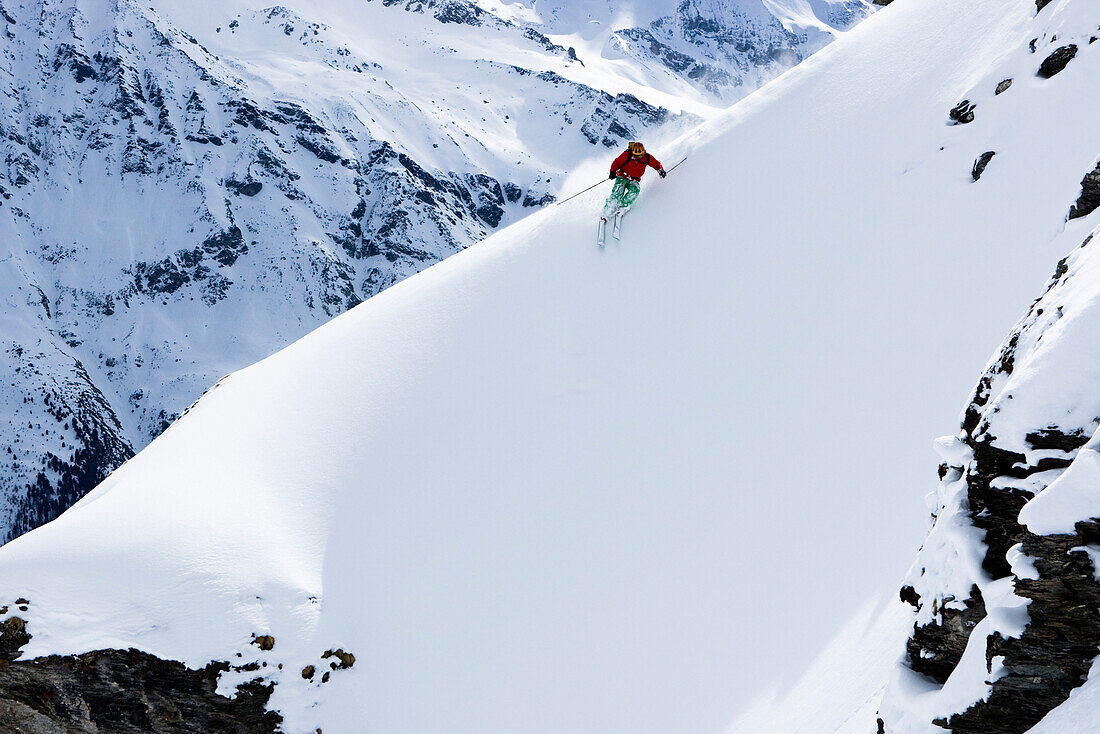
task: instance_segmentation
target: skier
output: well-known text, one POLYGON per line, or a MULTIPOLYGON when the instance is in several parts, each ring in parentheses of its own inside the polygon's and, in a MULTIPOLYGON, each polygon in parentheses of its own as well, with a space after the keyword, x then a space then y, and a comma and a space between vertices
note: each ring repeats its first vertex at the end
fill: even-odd
POLYGON ((609 216, 615 215, 614 237, 619 238, 622 217, 629 209, 640 193, 640 179, 644 174, 647 166, 655 169, 663 179, 667 174, 661 163, 654 157, 645 151, 644 145, 640 142, 631 142, 626 149, 613 162, 608 176, 615 181, 611 194, 606 201, 601 217, 598 238, 602 244, 604 229, 609 216))

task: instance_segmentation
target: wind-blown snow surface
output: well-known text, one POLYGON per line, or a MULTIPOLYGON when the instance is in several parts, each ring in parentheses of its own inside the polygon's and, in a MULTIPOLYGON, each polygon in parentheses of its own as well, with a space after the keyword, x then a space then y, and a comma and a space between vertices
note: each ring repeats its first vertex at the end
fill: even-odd
MULTIPOLYGON (((197 666, 211 659, 263 659, 288 731, 469 732, 619 732, 718 731, 758 686, 800 665, 870 592, 893 584, 917 544, 930 460, 926 440, 951 422, 980 365, 1060 252, 1095 221, 1062 224, 1096 155, 1086 139, 1097 104, 1085 91, 1097 58, 1091 49, 1052 81, 1020 76, 1008 94, 992 98, 996 63, 1021 40, 1034 7, 1021 0, 898 1, 689 140, 657 152, 669 161, 692 155, 667 181, 652 180, 626 222, 623 242, 600 252, 592 243, 601 191, 529 218, 367 301, 286 349, 225 379, 169 430, 62 517, 0 549, 0 589, 29 599, 27 656, 129 645, 197 666), (356 654, 358 663, 324 683, 304 681, 297 671, 337 645, 356 654), (974 124, 948 127, 947 110, 977 89, 983 94, 974 124), (1000 151, 979 182, 971 180, 972 161, 991 146, 1000 151), (276 647, 265 654, 248 645, 251 634, 272 634, 276 647)), ((818 732, 873 723, 874 705, 863 704, 856 719, 835 710, 818 732)), ((862 675, 845 700, 878 696, 883 682, 862 675)), ((874 645, 896 661, 897 642, 874 645)), ((876 631, 874 639, 895 640, 895 628, 876 631)))

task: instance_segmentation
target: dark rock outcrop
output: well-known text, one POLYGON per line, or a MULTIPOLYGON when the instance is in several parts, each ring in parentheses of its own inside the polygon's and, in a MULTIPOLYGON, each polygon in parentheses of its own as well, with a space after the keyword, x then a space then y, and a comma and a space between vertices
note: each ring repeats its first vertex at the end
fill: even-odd
POLYGON ((262 183, 258 181, 252 180, 241 182, 231 179, 225 181, 226 188, 241 195, 251 197, 257 195, 263 188, 262 183))
POLYGON ((949 118, 956 124, 967 124, 971 122, 975 119, 974 109, 977 107, 968 100, 963 100, 950 110, 948 114, 949 118))
POLYGON ((980 156, 975 162, 971 171, 972 178, 975 182, 980 179, 986 168, 995 155, 995 151, 987 151, 980 156))
POLYGON ((29 660, 19 660, 19 649, 31 639, 21 618, 10 617, 0 624, 0 730, 28 734, 173 734, 177 733, 212 734, 273 734, 278 731, 282 718, 266 707, 274 686, 255 679, 238 687, 233 699, 216 694, 218 675, 229 669, 228 663, 214 662, 198 670, 136 650, 101 650, 70 656, 53 655, 29 660))
POLYGON ((1034 561, 1039 579, 1015 579, 1015 588, 1019 595, 1031 600, 1029 607, 1030 621, 1022 637, 1007 639, 995 634, 987 640, 987 660, 1003 655, 1006 674, 997 679, 988 698, 946 721, 935 722, 957 734, 1022 734, 1039 722, 1047 713, 1065 701, 1073 690, 1084 683, 1100 645, 1100 585, 1095 580, 1095 568, 1083 546, 1100 543, 1100 521, 1077 522, 1075 534, 1043 536, 1022 532, 1023 552, 1034 561))
POLYGON ((1038 71, 1038 76, 1042 78, 1050 78, 1064 70, 1069 63, 1076 57, 1078 51, 1078 47, 1075 43, 1060 47, 1053 52, 1042 62, 1038 71))
POLYGON ((10 527, 0 534, 0 540, 15 537, 53 519, 102 481, 114 469, 134 455, 134 449, 125 439, 117 416, 105 397, 93 384, 82 363, 72 358, 59 346, 41 345, 35 350, 16 346, 10 355, 20 362, 15 375, 34 387, 15 408, 12 422, 37 414, 41 422, 27 423, 44 438, 60 439, 62 448, 44 452, 41 466, 28 477, 21 491, 16 494, 24 467, 34 456, 20 442, 7 449, 8 464, 0 478, 0 489, 16 499, 10 527), (53 371, 64 371, 64 379, 53 378, 53 371))
POLYGON ((939 618, 939 623, 915 627, 906 645, 909 666, 915 671, 928 676, 943 685, 961 659, 971 632, 986 614, 985 604, 978 586, 973 586, 969 598, 964 601, 961 609, 954 606, 943 606, 935 610, 939 618))
POLYGON ((351 668, 354 664, 356 659, 353 653, 344 651, 341 647, 334 650, 327 650, 322 656, 323 659, 335 658, 335 662, 330 662, 331 669, 344 669, 351 668))
POLYGON ((269 635, 257 635, 253 634, 253 638, 250 643, 256 646, 263 651, 269 651, 273 649, 275 644, 275 640, 273 636, 269 635))
MULTIPOLYGON (((725 69, 704 60, 700 60, 679 51, 657 39, 652 30, 644 28, 631 28, 618 31, 618 35, 627 42, 629 46, 644 49, 671 70, 688 78, 695 84, 715 94, 720 94, 722 89, 740 86, 743 82, 725 69)), ((756 63, 768 61, 762 58, 756 63)))
MULTIPOLYGON (((984 641, 987 669, 992 675, 996 659, 1001 667, 989 695, 958 714, 932 722, 957 734, 1024 734, 1084 682, 1100 647, 1100 586, 1087 547, 1100 547, 1100 520, 1087 518, 1076 523, 1074 533, 1038 536, 1018 521, 1022 508, 1068 466, 1091 437, 1091 429, 1040 425, 1020 436, 1028 452, 1004 449, 999 444, 998 401, 1015 397, 1001 392, 1027 351, 1018 353, 1024 341, 1030 346, 1050 321, 1048 296, 1072 275, 1066 258, 1059 263, 1043 297, 1037 299, 980 380, 964 415, 959 449, 960 465, 940 466, 941 481, 965 483, 966 501, 953 510, 948 522, 963 520, 981 532, 985 581, 1009 580, 1016 595, 1028 601, 1026 625, 1018 636, 1008 637, 994 631, 984 641), (1010 559, 1015 547, 1033 570, 1018 575, 1010 559)), ((932 621, 916 624, 907 643, 908 665, 941 685, 954 672, 975 628, 987 614, 987 603, 975 583, 964 602, 936 595, 935 588, 917 592, 925 569, 917 566, 900 595, 932 621)), ((888 719, 882 730, 890 732, 888 719)))
POLYGON ((1087 216, 1100 207, 1100 163, 1096 168, 1085 176, 1081 182, 1082 190, 1080 197, 1071 208, 1068 216, 1070 220, 1087 216))
POLYGON ((1013 82, 1013 78, 1008 78, 1003 80, 996 86, 995 91, 995 95, 999 95, 1005 92, 1012 86, 1013 82))

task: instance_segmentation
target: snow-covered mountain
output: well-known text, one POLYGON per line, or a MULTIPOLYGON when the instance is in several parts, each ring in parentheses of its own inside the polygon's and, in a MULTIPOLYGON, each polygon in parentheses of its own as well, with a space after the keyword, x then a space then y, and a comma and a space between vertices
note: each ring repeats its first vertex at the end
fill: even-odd
MULTIPOLYGON (((983 379, 959 437, 939 444, 946 457, 934 528, 902 595, 919 609, 866 607, 788 696, 759 699, 736 725, 739 732, 938 732, 945 717, 957 731, 1017 731, 1087 670, 1095 612, 1089 528, 1088 438, 1095 429, 1092 245, 1076 248, 1099 223, 1095 212, 1098 13, 1086 0, 1054 0, 1038 13, 1030 0, 899 0, 703 128, 654 152, 687 162, 665 181, 652 180, 626 222, 623 242, 598 251, 592 240, 601 191, 534 214, 370 299, 269 358, 225 378, 156 440, 60 517, 1 549, 0 710, 24 727, 147 731, 183 719, 245 731, 406 732, 716 731, 761 685, 804 663, 872 591, 893 582, 919 540, 926 437, 949 422, 975 371, 1063 250, 1075 251, 983 379), (1054 636, 1044 624, 1066 613, 1084 636, 1054 636)), ((1089 685, 1049 716, 1096 722, 1089 685)), ((1063 722, 1034 731, 1072 731, 1063 722)))
POLYGON ((1 415, 0 537, 7 539, 55 516, 161 431, 217 378, 269 354, 358 302, 545 204, 561 194, 565 173, 592 154, 609 154, 634 136, 667 136, 745 93, 817 48, 868 11, 862 0, 591 3, 325 0, 272 6, 247 0, 41 0, 1 0, 0 9, 0 280, 5 294, 0 365, 5 391, 1 415))

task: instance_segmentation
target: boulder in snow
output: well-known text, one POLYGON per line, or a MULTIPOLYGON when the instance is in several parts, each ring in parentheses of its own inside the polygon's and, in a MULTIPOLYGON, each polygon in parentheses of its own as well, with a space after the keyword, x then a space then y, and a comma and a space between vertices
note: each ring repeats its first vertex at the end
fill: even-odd
POLYGON ((975 119, 974 111, 977 107, 968 100, 963 100, 949 111, 949 117, 956 124, 967 124, 971 122, 975 119))
POLYGON ((1087 216, 1100 207, 1100 163, 1094 170, 1086 174, 1081 183, 1082 191, 1078 201, 1072 206, 1068 216, 1070 220, 1087 216))
POLYGON ((1042 62, 1038 71, 1038 76, 1045 78, 1050 78, 1064 70, 1070 61, 1074 59, 1079 49, 1075 43, 1060 47, 1053 52, 1042 62))
POLYGON ((995 151, 987 151, 980 156, 975 162, 972 169, 972 178, 975 182, 979 180, 989 163, 995 155, 995 151))

